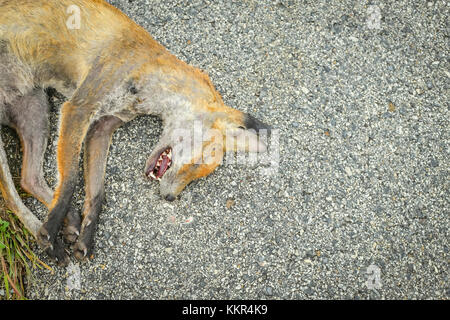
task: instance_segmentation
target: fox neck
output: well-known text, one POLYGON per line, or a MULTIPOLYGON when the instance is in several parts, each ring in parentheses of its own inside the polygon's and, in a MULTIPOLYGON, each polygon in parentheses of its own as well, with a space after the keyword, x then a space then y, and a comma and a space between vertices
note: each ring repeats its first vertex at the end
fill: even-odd
POLYGON ((162 118, 164 124, 172 126, 178 122, 203 121, 222 108, 223 104, 222 99, 212 85, 208 77, 196 69, 189 66, 180 60, 174 62, 177 66, 170 65, 170 68, 166 66, 159 67, 154 69, 143 78, 139 85, 139 98, 142 102, 137 107, 139 113, 146 114, 156 115, 162 118))

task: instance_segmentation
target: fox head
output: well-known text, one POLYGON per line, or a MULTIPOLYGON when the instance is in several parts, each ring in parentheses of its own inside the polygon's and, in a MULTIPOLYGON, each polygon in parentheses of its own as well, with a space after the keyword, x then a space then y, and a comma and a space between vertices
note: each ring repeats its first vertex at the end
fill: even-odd
POLYGON ((222 162, 226 152, 262 152, 266 150, 266 145, 259 138, 260 133, 269 133, 270 127, 246 113, 225 105, 220 95, 214 87, 208 76, 199 70, 188 65, 165 52, 150 65, 145 65, 140 75, 136 77, 141 79, 135 91, 140 102, 136 107, 139 113, 159 114, 163 121, 163 131, 159 141, 146 162, 145 173, 147 177, 160 181, 160 191, 162 198, 172 202, 188 184, 194 180, 207 176, 215 170, 222 162))
POLYGON ((175 200, 178 194, 192 181, 206 176, 212 173, 222 162, 226 152, 262 152, 266 150, 266 145, 258 135, 264 131, 269 132, 270 127, 250 115, 223 105, 220 107, 208 108, 208 110, 198 110, 185 115, 181 114, 174 120, 166 120, 161 139, 147 161, 145 172, 148 177, 160 181, 160 192, 162 197, 169 201, 175 200))

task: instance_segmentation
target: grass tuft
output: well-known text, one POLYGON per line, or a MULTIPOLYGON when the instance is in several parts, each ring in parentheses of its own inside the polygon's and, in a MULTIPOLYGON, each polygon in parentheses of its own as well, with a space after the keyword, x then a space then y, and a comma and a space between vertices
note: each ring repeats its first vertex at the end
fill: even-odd
POLYGON ((44 267, 52 271, 51 267, 40 261, 30 247, 34 239, 30 233, 24 228, 22 224, 13 213, 0 204, 0 300, 4 299, 9 300, 21 300, 26 299, 25 287, 24 285, 25 281, 29 282, 32 277, 32 269, 44 267))

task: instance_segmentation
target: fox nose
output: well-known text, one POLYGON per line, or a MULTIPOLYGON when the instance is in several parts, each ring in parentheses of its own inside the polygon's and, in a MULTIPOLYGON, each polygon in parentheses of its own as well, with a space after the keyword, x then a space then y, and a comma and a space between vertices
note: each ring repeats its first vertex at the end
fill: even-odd
POLYGON ((165 196, 165 200, 170 201, 171 202, 175 200, 175 197, 173 195, 169 194, 165 196))

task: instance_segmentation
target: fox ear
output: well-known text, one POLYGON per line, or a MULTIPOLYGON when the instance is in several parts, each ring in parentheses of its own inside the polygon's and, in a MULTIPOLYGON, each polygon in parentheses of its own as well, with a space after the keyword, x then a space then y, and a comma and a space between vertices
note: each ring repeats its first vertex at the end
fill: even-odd
POLYGON ((251 153, 258 152, 265 152, 267 148, 266 144, 260 139, 258 133, 253 129, 244 129, 240 128, 235 131, 234 136, 236 143, 236 151, 253 152, 251 153))
POLYGON ((258 152, 265 152, 267 148, 267 142, 265 138, 269 135, 272 128, 248 114, 235 110, 239 115, 233 119, 228 118, 225 125, 226 131, 226 150, 231 151, 258 152))
POLYGON ((272 128, 268 125, 257 119, 247 113, 244 113, 244 123, 245 129, 243 133, 241 133, 245 138, 239 137, 237 138, 238 144, 237 148, 242 151, 253 152, 265 152, 267 148, 267 141, 263 141, 262 136, 265 134, 266 138, 270 133, 272 128), (248 137, 248 146, 246 141, 248 137), (259 134, 263 132, 264 134, 259 134))
POLYGON ((254 129, 250 129, 248 130, 241 127, 233 130, 227 130, 226 149, 228 150, 250 152, 265 152, 267 148, 266 141, 262 141, 262 140, 254 129))
POLYGON ((271 133, 270 132, 272 128, 268 125, 257 119, 247 113, 244 113, 243 121, 246 129, 252 129, 259 133, 260 130, 267 130, 267 133, 271 133))

